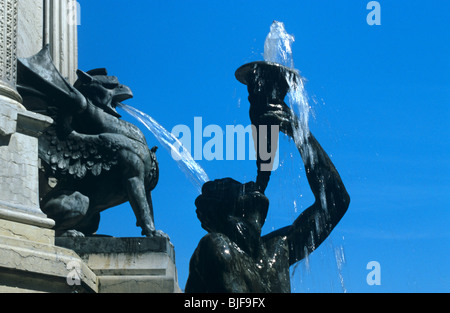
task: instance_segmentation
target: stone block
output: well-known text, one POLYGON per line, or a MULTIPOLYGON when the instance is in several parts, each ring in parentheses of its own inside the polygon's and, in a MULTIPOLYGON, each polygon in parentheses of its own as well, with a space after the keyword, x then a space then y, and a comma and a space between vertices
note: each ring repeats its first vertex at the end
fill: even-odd
POLYGON ((29 241, 44 244, 53 245, 55 240, 55 233, 53 230, 30 225, 20 223, 6 220, 0 219, 0 237, 8 237, 17 239, 25 241, 29 241))
POLYGON ((98 286, 97 277, 81 259, 78 255, 71 250, 37 242, 10 237, 0 236, 0 292, 16 293, 27 292, 63 293, 78 292, 83 292, 94 293, 98 292, 98 286), (79 283, 69 284, 71 275, 76 275, 79 283))
POLYGON ((2 104, 4 105, 0 105, 0 136, 9 136, 15 133, 16 129, 17 113, 17 109, 13 107, 12 109, 10 105, 2 104))
POLYGON ((74 250, 97 276, 99 286, 98 293, 171 293, 180 292, 176 271, 174 247, 167 238, 158 236, 153 238, 122 238, 102 237, 80 238, 56 238, 56 244, 60 246, 74 250))
POLYGON ((0 97, 0 215, 0 219, 17 222, 25 224, 49 228, 54 227, 54 221, 48 219, 44 213, 39 209, 39 185, 38 162, 38 138, 42 132, 52 123, 52 119, 42 115, 24 110, 17 106, 13 105, 13 100, 4 97, 0 97))

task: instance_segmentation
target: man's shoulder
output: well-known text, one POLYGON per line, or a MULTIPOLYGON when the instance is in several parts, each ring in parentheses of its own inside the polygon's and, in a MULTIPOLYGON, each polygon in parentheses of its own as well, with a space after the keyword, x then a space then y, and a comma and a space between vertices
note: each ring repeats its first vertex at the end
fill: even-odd
POLYGON ((231 241, 226 235, 218 233, 208 233, 208 234, 204 236, 201 240, 199 244, 199 247, 206 248, 221 248, 226 250, 232 243, 231 241))
POLYGON ((209 233, 202 238, 197 248, 197 253, 202 254, 207 254, 210 261, 216 260, 217 261, 223 261, 221 262, 231 261, 232 256, 233 244, 232 242, 226 235, 218 233, 209 233))

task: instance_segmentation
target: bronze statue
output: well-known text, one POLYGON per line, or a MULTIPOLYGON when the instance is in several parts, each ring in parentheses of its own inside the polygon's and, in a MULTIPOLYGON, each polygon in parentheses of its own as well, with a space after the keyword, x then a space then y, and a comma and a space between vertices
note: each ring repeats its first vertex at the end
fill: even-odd
POLYGON ((77 70, 78 79, 72 87, 61 75, 54 66, 47 47, 31 58, 18 60, 18 88, 24 100, 24 104, 29 110, 50 116, 55 122, 39 139, 39 157, 41 162, 40 185, 40 201, 42 210, 56 222, 57 236, 90 236, 97 231, 100 219, 100 212, 123 203, 129 200, 137 219, 137 226, 142 227, 142 235, 153 236, 159 233, 155 230, 151 192, 157 185, 159 173, 158 163, 155 156, 156 148, 149 150, 145 137, 137 127, 121 119, 115 108, 120 102, 134 97, 130 88, 119 83, 116 77, 108 75, 106 69, 98 69, 87 72, 77 70))
MULTIPOLYGON (((350 198, 338 173, 327 154, 312 134, 308 133, 303 140, 294 140, 303 161, 309 184, 316 200, 313 205, 300 214, 293 224, 263 236, 260 231, 264 225, 269 206, 269 199, 264 195, 271 173, 264 173, 258 168, 258 181, 242 184, 229 178, 206 183, 203 187, 202 194, 196 199, 197 214, 202 226, 208 233, 200 242, 191 259, 189 276, 186 286, 186 293, 286 293, 290 291, 289 267, 299 261, 319 247, 329 235, 345 214, 349 206, 350 198)), ((284 80, 289 70, 282 66, 265 62, 258 62, 242 68, 237 72, 237 78, 248 86, 250 97, 250 115, 253 125, 279 125, 280 131, 293 138, 297 119, 294 113, 283 101, 289 88, 284 80)))

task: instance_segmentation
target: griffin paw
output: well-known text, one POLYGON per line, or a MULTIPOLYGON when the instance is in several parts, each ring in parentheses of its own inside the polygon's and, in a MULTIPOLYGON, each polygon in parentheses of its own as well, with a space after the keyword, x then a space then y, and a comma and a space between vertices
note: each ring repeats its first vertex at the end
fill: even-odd
POLYGON ((147 238, 162 237, 167 239, 170 240, 170 238, 167 234, 160 230, 152 230, 152 231, 144 233, 144 231, 142 235, 146 236, 147 238))
POLYGON ((76 230, 68 230, 58 235, 58 237, 67 237, 74 238, 85 237, 85 235, 83 233, 76 230))

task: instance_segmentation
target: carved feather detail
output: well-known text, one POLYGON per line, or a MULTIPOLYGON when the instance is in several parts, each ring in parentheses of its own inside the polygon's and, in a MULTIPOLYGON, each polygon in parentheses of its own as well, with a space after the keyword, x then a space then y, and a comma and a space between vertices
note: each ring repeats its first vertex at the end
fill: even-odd
POLYGON ((51 171, 51 175, 59 179, 64 178, 72 178, 77 180, 81 180, 87 175, 100 176, 102 172, 111 170, 118 162, 116 153, 115 152, 119 150, 119 146, 110 140, 105 140, 98 135, 90 135, 80 134, 74 131, 64 138, 59 138, 57 134, 57 126, 53 125, 40 137, 39 156, 48 166, 51 171))

